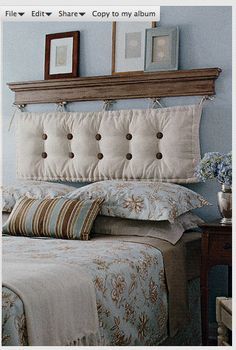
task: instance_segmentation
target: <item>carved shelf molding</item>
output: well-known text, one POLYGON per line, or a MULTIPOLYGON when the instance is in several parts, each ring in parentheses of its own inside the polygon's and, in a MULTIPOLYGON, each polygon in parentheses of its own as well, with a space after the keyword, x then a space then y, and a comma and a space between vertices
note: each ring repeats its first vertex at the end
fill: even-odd
POLYGON ((204 68, 200 69, 184 70, 143 73, 131 73, 101 76, 72 78, 68 79, 60 79, 37 81, 15 82, 8 83, 9 88, 15 93, 14 104, 23 104, 56 103, 64 101, 70 102, 75 101, 111 100, 128 99, 151 98, 182 96, 215 95, 215 81, 221 72, 221 68, 204 68))

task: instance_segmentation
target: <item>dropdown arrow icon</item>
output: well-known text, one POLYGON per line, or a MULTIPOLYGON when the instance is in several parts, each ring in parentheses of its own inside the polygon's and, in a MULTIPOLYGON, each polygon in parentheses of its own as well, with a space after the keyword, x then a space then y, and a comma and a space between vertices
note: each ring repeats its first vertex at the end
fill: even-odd
POLYGON ((18 12, 19 15, 22 16, 26 13, 23 12, 18 12))
POLYGON ((85 15, 85 12, 79 12, 80 15, 83 16, 85 15))
POLYGON ((46 15, 49 16, 53 13, 51 12, 46 12, 46 15))

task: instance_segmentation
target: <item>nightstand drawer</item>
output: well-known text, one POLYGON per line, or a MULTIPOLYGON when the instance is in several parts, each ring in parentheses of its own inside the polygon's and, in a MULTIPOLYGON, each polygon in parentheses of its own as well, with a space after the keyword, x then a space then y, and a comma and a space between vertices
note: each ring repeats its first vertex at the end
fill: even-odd
POLYGON ((231 259, 232 253, 232 244, 231 237, 225 236, 219 236, 215 235, 217 236, 212 236, 209 243, 209 249, 210 255, 215 257, 216 259, 218 255, 220 258, 225 257, 230 257, 231 259))

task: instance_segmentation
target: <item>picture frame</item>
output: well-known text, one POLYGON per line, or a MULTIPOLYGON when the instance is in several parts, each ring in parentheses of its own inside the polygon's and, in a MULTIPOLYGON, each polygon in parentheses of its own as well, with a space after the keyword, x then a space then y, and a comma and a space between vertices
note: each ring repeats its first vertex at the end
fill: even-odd
POLYGON ((145 62, 144 71, 148 72, 153 71, 176 70, 178 69, 179 49, 179 27, 158 27, 156 28, 147 29, 146 31, 145 62))
POLYGON ((112 65, 111 69, 112 75, 121 74, 135 74, 138 72, 143 72, 144 68, 145 44, 145 30, 148 28, 156 28, 156 22, 112 22, 112 65))
POLYGON ((51 34, 47 34, 45 40, 45 70, 44 74, 45 80, 51 79, 70 78, 77 77, 79 73, 79 47, 80 31, 70 31, 72 32, 57 33, 51 34))

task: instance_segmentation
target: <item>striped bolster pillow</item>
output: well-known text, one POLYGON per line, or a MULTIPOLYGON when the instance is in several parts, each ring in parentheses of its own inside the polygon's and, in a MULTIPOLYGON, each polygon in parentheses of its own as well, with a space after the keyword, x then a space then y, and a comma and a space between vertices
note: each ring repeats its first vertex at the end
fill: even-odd
POLYGON ((52 237, 66 239, 75 239, 88 240, 90 231, 93 223, 102 205, 103 199, 99 198, 95 200, 74 200, 62 198, 48 199, 34 199, 23 197, 15 206, 9 218, 3 227, 3 233, 6 234, 21 236, 52 237))

